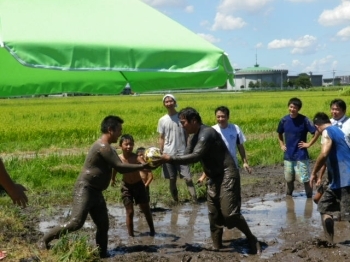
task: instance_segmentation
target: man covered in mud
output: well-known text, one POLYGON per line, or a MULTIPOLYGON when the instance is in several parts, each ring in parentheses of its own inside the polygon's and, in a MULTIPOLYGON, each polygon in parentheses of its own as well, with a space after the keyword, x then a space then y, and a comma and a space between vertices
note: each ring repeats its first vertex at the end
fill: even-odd
POLYGON ((111 143, 116 143, 121 134, 123 121, 119 116, 106 116, 101 123, 101 129, 102 135, 91 147, 87 155, 81 172, 77 179, 74 188, 74 196, 71 217, 67 223, 56 226, 43 236, 38 243, 38 247, 42 249, 48 248, 51 240, 58 238, 64 233, 75 231, 82 227, 89 213, 97 228, 96 235, 96 243, 99 248, 100 257, 107 257, 108 232, 109 226, 108 212, 105 200, 102 193, 108 186, 110 182, 113 168, 118 172, 122 173, 126 173, 144 169, 151 169, 147 164, 134 164, 122 163, 111 143))
POLYGON ((182 109, 179 113, 180 122, 187 133, 191 135, 188 142, 184 155, 178 156, 174 155, 172 156, 163 154, 160 160, 155 161, 155 163, 191 164, 200 161, 206 175, 209 179, 207 183, 207 199, 211 236, 213 243, 213 250, 219 250, 222 246, 223 227, 225 226, 230 229, 235 227, 245 234, 248 239, 251 248, 251 252, 260 254, 261 250, 260 244, 257 239, 252 233, 245 219, 241 213, 241 190, 239 170, 220 134, 211 127, 204 125, 198 112, 194 108, 189 107, 182 109))
POLYGON ((321 197, 318 203, 318 210, 321 215, 322 223, 327 241, 330 246, 334 246, 334 223, 332 213, 335 212, 340 211, 341 220, 346 220, 350 221, 350 141, 349 137, 345 135, 343 131, 336 126, 331 124, 329 117, 325 113, 319 112, 315 116, 313 121, 317 129, 322 135, 322 144, 321 151, 317 159, 310 177, 310 186, 312 187, 313 183, 317 181, 317 173, 326 162, 326 164, 330 181, 329 185, 321 197))

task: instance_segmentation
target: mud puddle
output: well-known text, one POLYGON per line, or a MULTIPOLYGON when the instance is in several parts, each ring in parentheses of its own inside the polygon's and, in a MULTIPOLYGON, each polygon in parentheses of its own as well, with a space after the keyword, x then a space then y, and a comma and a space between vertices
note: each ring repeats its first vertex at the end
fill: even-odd
MULTIPOLYGON (((135 235, 134 239, 128 236, 125 224, 125 208, 121 205, 109 205, 110 220, 109 243, 109 251, 112 257, 117 257, 128 253, 139 252, 157 253, 159 255, 173 255, 180 254, 185 251, 197 252, 206 251, 211 245, 206 203, 196 204, 185 203, 171 208, 160 206, 152 210, 156 233, 155 237, 150 237, 148 226, 144 217, 136 206, 135 210, 134 225, 135 235)), ((272 194, 268 194, 263 197, 250 199, 242 205, 242 213, 245 217, 252 231, 262 243, 263 251, 261 258, 268 258, 280 252, 289 235, 300 234, 299 230, 308 229, 307 235, 313 237, 320 235, 322 231, 319 213, 316 206, 311 199, 306 199, 304 193, 294 193, 293 198, 272 194)), ((223 237, 224 248, 220 252, 237 252, 248 257, 248 246, 242 233, 235 229, 225 229, 223 237)), ((64 223, 69 218, 70 208, 62 207, 57 210, 53 211, 54 215, 43 214, 39 226, 39 230, 44 233, 59 223, 64 223)), ((92 222, 89 217, 84 226, 87 232, 94 233, 92 222)))

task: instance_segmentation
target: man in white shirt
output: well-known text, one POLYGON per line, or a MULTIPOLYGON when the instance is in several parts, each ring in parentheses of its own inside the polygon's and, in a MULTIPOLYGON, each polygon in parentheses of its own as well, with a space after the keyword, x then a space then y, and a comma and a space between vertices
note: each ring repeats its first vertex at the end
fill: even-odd
MULTIPOLYGON (((216 125, 212 126, 216 131, 220 134, 237 166, 239 166, 237 157, 236 148, 237 148, 242 160, 243 164, 243 168, 250 174, 252 170, 251 169, 248 163, 247 157, 246 156, 246 152, 243 144, 246 140, 246 139, 242 131, 238 125, 227 122, 229 121, 230 112, 228 108, 224 106, 221 106, 215 109, 215 115, 217 123, 216 125)), ((199 183, 202 183, 206 177, 204 172, 198 180, 199 183)))
POLYGON ((239 166, 237 157, 236 152, 236 148, 238 148, 239 153, 241 157, 243 164, 243 168, 249 173, 251 173, 251 169, 249 166, 244 146, 243 144, 246 140, 246 139, 242 131, 238 125, 227 122, 229 121, 230 112, 228 108, 224 106, 221 106, 215 109, 215 113, 217 124, 212 126, 216 131, 220 133, 225 143, 229 150, 231 155, 235 161, 237 166, 239 166))
MULTIPOLYGON (((179 156, 183 155, 186 147, 186 135, 184 130, 179 120, 178 113, 176 110, 177 102, 175 98, 172 94, 166 94, 162 99, 164 107, 167 109, 167 114, 160 118, 158 122, 157 132, 159 133, 159 143, 162 153, 167 154, 171 156, 179 156)), ((193 202, 197 201, 196 193, 192 179, 192 175, 190 171, 190 166, 186 165, 177 165, 169 163, 165 163, 162 167, 162 173, 164 177, 169 180, 170 191, 174 201, 177 202, 179 201, 178 196, 178 191, 176 183, 177 181, 177 175, 179 174, 180 178, 184 178, 185 181, 193 202)))

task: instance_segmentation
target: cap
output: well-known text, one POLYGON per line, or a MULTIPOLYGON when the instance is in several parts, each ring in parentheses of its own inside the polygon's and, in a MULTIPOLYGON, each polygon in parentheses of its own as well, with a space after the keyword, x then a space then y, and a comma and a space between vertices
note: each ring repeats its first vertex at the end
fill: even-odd
POLYGON ((168 94, 164 95, 162 100, 164 104, 164 102, 166 97, 171 97, 176 103, 176 98, 171 94, 168 94))

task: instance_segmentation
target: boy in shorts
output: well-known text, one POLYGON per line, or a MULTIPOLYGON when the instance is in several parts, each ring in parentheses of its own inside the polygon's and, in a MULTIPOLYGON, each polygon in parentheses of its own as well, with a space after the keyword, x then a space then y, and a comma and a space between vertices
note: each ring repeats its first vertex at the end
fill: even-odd
POLYGON ((288 106, 289 114, 283 117, 280 121, 277 128, 278 138, 281 150, 284 152, 284 172, 286 183, 286 195, 291 197, 294 190, 294 181, 297 180, 304 185, 307 199, 312 197, 312 189, 309 183, 310 172, 309 171, 309 157, 307 149, 303 148, 298 145, 301 141, 306 142, 308 132, 314 135, 316 130, 312 122, 305 116, 299 113, 302 106, 301 100, 297 98, 291 98, 288 102, 288 106))
MULTIPOLYGON (((145 217, 150 229, 150 236, 154 236, 155 232, 152 215, 149 204, 149 198, 147 195, 145 185, 140 175, 140 171, 135 171, 128 173, 122 173, 123 176, 121 189, 123 202, 126 210, 126 224, 129 236, 134 237, 134 228, 133 224, 134 210, 134 203, 139 206, 141 210, 145 217)), ((144 159, 133 153, 134 143, 134 138, 130 135, 126 134, 121 136, 119 143, 123 153, 119 155, 119 157, 123 163, 135 164, 138 163, 144 163, 144 159)), ((111 181, 112 186, 116 186, 115 185, 116 170, 113 170, 111 181)))

